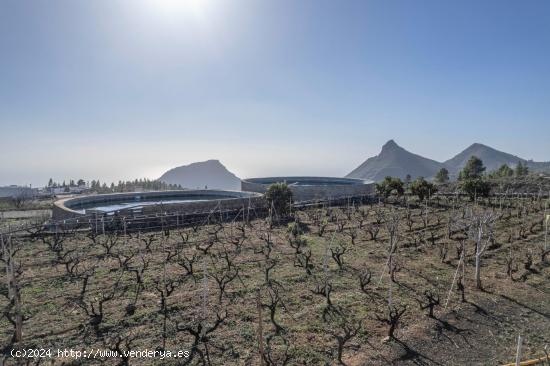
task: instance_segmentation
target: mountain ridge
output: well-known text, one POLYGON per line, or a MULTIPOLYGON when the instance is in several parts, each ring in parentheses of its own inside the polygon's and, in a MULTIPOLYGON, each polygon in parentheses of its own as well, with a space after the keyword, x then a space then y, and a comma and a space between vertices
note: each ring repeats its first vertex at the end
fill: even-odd
POLYGON ((377 181, 383 180, 386 175, 403 179, 409 174, 413 180, 418 177, 431 178, 442 168, 448 169, 451 178, 455 178, 471 156, 476 156, 481 159, 489 172, 498 169, 501 165, 505 164, 513 168, 520 162, 535 171, 550 170, 550 162, 536 162, 524 159, 518 156, 495 149, 487 145, 478 142, 474 143, 451 158, 443 162, 436 161, 411 152, 398 145, 394 140, 390 139, 383 145, 379 154, 369 158, 349 173, 345 177, 377 181))
POLYGON ((392 176, 404 179, 409 173, 413 179, 419 176, 430 177, 434 175, 443 165, 443 164, 431 159, 426 158, 408 151, 400 146, 392 139, 387 142, 383 145, 380 153, 376 156, 369 158, 345 177, 377 181, 384 179, 385 176, 392 176))

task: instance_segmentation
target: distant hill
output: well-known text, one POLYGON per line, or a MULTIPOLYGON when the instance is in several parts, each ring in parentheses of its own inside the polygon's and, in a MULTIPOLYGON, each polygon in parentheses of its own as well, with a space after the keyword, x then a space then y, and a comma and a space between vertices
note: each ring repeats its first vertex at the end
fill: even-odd
POLYGON ((485 145, 478 143, 474 143, 454 157, 444 162, 444 164, 449 171, 451 177, 456 177, 458 174, 464 167, 466 163, 472 156, 476 156, 482 160, 487 172, 489 172, 497 169, 504 164, 505 164, 513 168, 518 162, 527 163, 526 160, 514 155, 500 151, 485 145))
POLYGON ((377 181, 383 180, 385 176, 398 177, 404 179, 409 173, 413 179, 420 176, 427 178, 434 176, 438 170, 442 168, 443 164, 410 152, 396 144, 394 140, 390 140, 383 145, 380 155, 368 159, 345 177, 377 181))
POLYGON ((379 155, 369 158, 357 168, 347 175, 346 177, 377 181, 383 180, 385 176, 398 177, 402 179, 409 173, 413 179, 419 176, 427 178, 431 178, 443 167, 447 168, 451 179, 456 178, 459 172, 465 165, 471 156, 476 156, 482 160, 486 169, 486 173, 498 169, 501 165, 505 164, 513 168, 520 161, 525 164, 533 171, 550 171, 550 162, 535 162, 531 160, 526 160, 515 155, 503 152, 479 143, 475 143, 452 158, 442 163, 412 153, 404 149, 398 145, 392 139, 384 145, 379 155))
POLYGON ((173 168, 162 175, 158 180, 171 184, 180 184, 182 187, 192 189, 203 189, 206 187, 209 189, 241 190, 241 182, 239 178, 229 171, 225 166, 221 164, 219 160, 209 160, 207 161, 193 163, 189 165, 173 168))

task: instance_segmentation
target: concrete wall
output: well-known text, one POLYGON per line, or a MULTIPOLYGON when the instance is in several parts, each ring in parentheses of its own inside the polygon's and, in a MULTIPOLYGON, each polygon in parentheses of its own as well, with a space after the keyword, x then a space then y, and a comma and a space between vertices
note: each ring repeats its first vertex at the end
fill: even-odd
POLYGON ((294 201, 297 202, 318 200, 335 199, 347 197, 353 197, 369 195, 374 193, 374 183, 365 184, 362 180, 357 179, 314 177, 271 177, 269 178, 254 178, 242 180, 242 190, 248 192, 265 193, 270 185, 277 182, 287 182, 293 194, 294 201), (308 185, 296 185, 290 184, 294 181, 301 182, 307 182, 308 185))
POLYGON ((120 193, 100 195, 80 196, 81 197, 63 199, 55 202, 52 212, 52 218, 55 220, 64 220, 74 218, 83 218, 87 216, 92 217, 93 215, 87 215, 75 210, 78 209, 80 204, 106 204, 120 202, 123 200, 128 200, 138 196, 144 199, 180 198, 184 199, 188 197, 207 196, 211 199, 207 201, 173 203, 158 205, 146 205, 139 209, 122 209, 117 211, 118 215, 122 216, 147 215, 175 212, 188 213, 202 213, 211 211, 215 209, 227 210, 238 209, 244 207, 248 207, 249 203, 253 207, 262 207, 264 204, 263 195, 254 193, 234 191, 208 190, 190 190, 184 191, 141 192, 137 193, 120 193))

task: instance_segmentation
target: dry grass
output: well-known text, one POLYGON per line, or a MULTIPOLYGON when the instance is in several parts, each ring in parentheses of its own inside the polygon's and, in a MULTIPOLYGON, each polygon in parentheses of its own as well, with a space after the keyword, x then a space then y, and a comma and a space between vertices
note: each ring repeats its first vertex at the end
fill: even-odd
MULTIPOLYGON (((446 238, 448 216, 459 217, 467 202, 460 202, 455 212, 450 202, 442 201, 430 209, 428 224, 424 230, 422 206, 411 208, 414 224, 411 232, 406 224, 406 208, 393 205, 352 208, 312 209, 295 214, 302 230, 293 237, 287 225, 270 226, 266 220, 254 220, 248 226, 243 223, 204 225, 195 232, 189 228, 170 230, 168 237, 162 232, 91 237, 83 232, 62 238, 62 247, 56 255, 54 237, 14 239, 21 271, 19 280, 24 315, 23 342, 25 347, 89 349, 93 348, 116 348, 117 338, 121 340, 119 349, 154 349, 162 346, 164 333, 167 350, 192 349, 194 338, 184 327, 215 323, 216 314, 227 316, 217 329, 208 334, 207 346, 208 356, 212 365, 258 365, 256 290, 261 289, 262 304, 268 305, 275 295, 275 321, 283 328, 277 333, 267 306, 262 308, 265 348, 276 365, 288 357, 288 364, 337 364, 337 335, 343 335, 346 325, 360 325, 360 329, 343 347, 343 361, 350 365, 379 364, 497 364, 514 360, 516 335, 521 332, 525 339, 524 357, 540 356, 545 344, 550 343, 550 267, 538 259, 543 233, 541 225, 530 226, 542 219, 543 202, 508 200, 495 227, 495 242, 483 257, 482 270, 483 292, 473 287, 473 245, 462 232, 455 232, 451 239, 446 238), (458 263, 455 248, 462 238, 467 246, 465 292, 467 302, 461 302, 457 291, 453 289, 447 310, 443 308, 458 263), (390 281, 385 264, 388 257, 388 234, 384 220, 396 212, 400 215, 399 238, 395 259, 398 264, 394 282, 390 281), (388 327, 377 319, 387 314, 390 285, 392 306, 408 307, 395 333, 397 340, 384 341, 388 327), (306 240, 302 251, 310 250, 313 267, 309 276, 303 268, 295 266, 295 251, 289 240, 306 240), (419 305, 427 289, 439 295, 442 305, 435 308, 435 318, 429 318, 419 305), (86 312, 97 311, 100 298, 106 298, 102 319, 95 327, 86 312), (331 305, 327 310, 326 299, 312 291, 328 282, 332 285, 331 305), (238 268, 238 273, 221 295, 215 277, 231 276, 238 268), (333 259, 330 250, 339 246, 346 247, 341 270, 333 259), (381 221, 378 238, 373 241, 365 228, 376 223, 377 211, 381 221), (506 273, 506 261, 511 252, 518 267, 511 280, 506 273), (177 262, 195 256, 194 278, 177 262), (364 293, 359 286, 359 275, 367 269, 373 273, 364 293), (534 257, 531 270, 523 268, 529 253, 534 257), (139 287, 135 274, 143 269, 143 287, 139 287), (81 296, 85 273, 90 274, 85 293, 81 296), (138 292, 134 313, 126 310, 136 297, 138 292), (319 236, 319 224, 327 224, 324 235, 319 236), (173 292, 166 296, 166 284, 173 284, 173 292), (270 276, 266 284, 265 268, 272 266, 270 276), (161 303, 161 289, 166 297, 164 308, 161 303), (225 252, 233 267, 228 269, 225 252), (361 218, 367 211, 369 216, 363 223, 361 218), (448 249, 442 260, 442 246, 448 249), (430 231, 434 234, 434 244, 430 239, 430 231), (266 260, 268 246, 272 250, 266 260), (356 237, 351 244, 352 231, 356 237)), ((11 350, 12 325, 4 317, 0 321, 0 344, 11 350)), ((171 364, 168 360, 132 359, 129 364, 171 364)), ((82 362, 115 364, 122 360, 105 359, 82 362)), ((8 305, 6 297, 0 295, 0 310, 8 305)), ((199 342, 197 349, 206 355, 205 342, 199 342)), ((201 356, 196 354, 191 364, 201 364, 201 356)), ((5 272, 1 270, 1 281, 5 293, 5 272)))

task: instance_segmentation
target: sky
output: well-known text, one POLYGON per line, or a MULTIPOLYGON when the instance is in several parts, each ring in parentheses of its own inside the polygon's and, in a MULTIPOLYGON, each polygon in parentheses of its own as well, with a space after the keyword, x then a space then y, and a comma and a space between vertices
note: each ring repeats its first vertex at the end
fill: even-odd
POLYGON ((342 0, 0 0, 0 184, 45 185, 50 177, 58 181, 76 179, 114 181, 144 177, 158 178, 167 168, 216 158, 240 178, 279 175, 316 175, 343 176, 372 155, 376 155, 389 138, 411 151, 443 162, 476 141, 536 161, 550 161, 550 2, 545 0, 514 1, 342 0))

